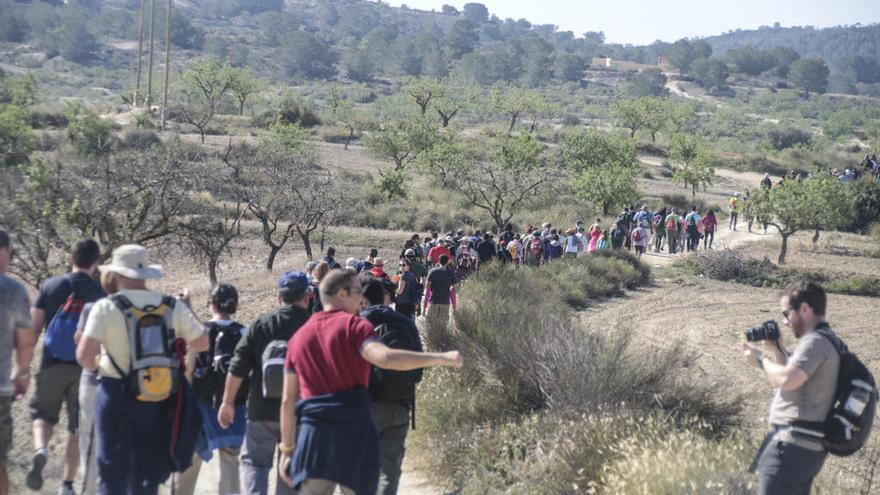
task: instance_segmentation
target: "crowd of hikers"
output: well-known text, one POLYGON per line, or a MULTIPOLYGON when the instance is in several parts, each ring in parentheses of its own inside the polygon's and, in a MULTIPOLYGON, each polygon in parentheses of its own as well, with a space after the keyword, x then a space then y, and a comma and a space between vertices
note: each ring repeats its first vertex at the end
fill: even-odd
MULTIPOLYGON (((487 231, 413 234, 395 255, 384 258, 373 248, 363 257, 337 261, 335 248, 328 248, 320 261, 309 262, 303 271, 287 271, 278 279, 275 310, 246 325, 236 320, 240 302, 236 288, 223 282, 212 289, 208 303, 210 319, 201 322, 192 310, 187 292, 172 297, 149 289, 146 282, 162 277, 162 268, 150 263, 148 249, 132 244, 115 249, 111 263, 102 266, 98 242, 87 238, 74 244, 69 261, 72 272, 45 281, 32 305, 25 287, 6 275, 13 252, 9 235, 0 230, 0 495, 8 493, 6 466, 12 441, 12 401, 25 395, 31 383, 30 365, 40 334, 46 333, 30 406, 34 450, 25 479, 28 488, 41 491, 50 442, 66 406, 68 431, 60 494, 152 494, 176 472, 171 483, 176 494, 194 494, 201 465, 217 454, 220 466, 218 493, 268 494, 272 476, 278 494, 331 494, 338 488, 344 493, 397 493, 408 430, 415 425, 415 390, 425 366, 461 367, 461 354, 450 349, 449 318, 457 303, 457 285, 489 262, 536 266, 605 250, 666 253, 711 249, 719 222, 714 209, 664 207, 655 211, 629 206, 611 221, 557 228, 548 223, 518 231, 510 224, 497 234, 487 231), (83 484, 73 486, 79 472, 83 484)), ((737 230, 741 214, 751 232, 755 219, 748 190, 743 196, 735 192, 727 201, 729 230, 737 230)), ((874 174, 880 169, 875 158, 866 157, 874 174)), ((759 187, 775 187, 768 174, 759 187)), ((792 174, 779 181, 803 179, 792 174)))
POLYGON ((70 273, 46 280, 32 306, 26 289, 7 274, 13 250, 8 233, 0 231, 0 474, 0 495, 9 491, 6 465, 12 442, 12 401, 25 395, 31 382, 29 370, 39 334, 46 332, 31 407, 34 447, 25 481, 28 488, 41 491, 50 438, 65 406, 68 432, 60 494, 155 494, 170 477, 173 493, 194 494, 201 465, 216 454, 220 462, 219 494, 267 494, 274 476, 276 493, 333 494, 337 488, 344 493, 397 493, 409 424, 415 425, 415 389, 424 367, 462 367, 462 355, 443 347, 450 298, 455 279, 444 267, 450 260, 442 255, 431 272, 415 278, 401 258, 399 284, 382 275, 382 260, 373 256, 369 271, 344 268, 334 261, 332 248, 322 262, 309 267, 311 273, 290 270, 279 277, 276 294, 277 309, 256 319, 249 327, 235 320, 240 300, 236 288, 226 283, 215 286, 209 296, 210 319, 202 322, 195 316, 187 293, 171 296, 148 289, 147 282, 163 277, 162 267, 151 264, 147 248, 128 244, 114 250, 111 263, 100 266, 100 248, 88 238, 73 245, 70 273), (417 304, 405 304, 424 281, 430 292, 428 314, 435 314, 433 339, 422 340, 413 315, 417 304), (83 484, 73 486, 79 471, 83 484))
MULTIPOLYGON (((76 242, 69 260, 72 272, 44 281, 32 306, 25 290, 11 278, 0 275, 0 336, 8 345, 0 347, 0 375, 12 367, 13 350, 16 358, 12 379, 0 384, 0 459, 3 475, 11 440, 11 400, 25 395, 30 383, 30 364, 39 336, 45 332, 31 408, 34 453, 25 480, 28 488, 41 491, 50 442, 65 406, 68 432, 60 494, 151 494, 175 472, 175 493, 194 494, 201 465, 216 454, 220 464, 219 493, 268 494, 273 465, 280 465, 275 482, 277 493, 331 493, 336 485, 355 493, 397 493, 408 427, 415 425, 415 388, 424 366, 461 366, 461 355, 449 349, 449 318, 457 303, 457 284, 489 262, 534 266, 608 249, 677 252, 711 247, 717 225, 715 213, 664 208, 654 212, 629 206, 607 226, 599 219, 587 228, 581 221, 564 230, 547 223, 517 233, 511 224, 496 236, 491 232, 412 235, 396 255, 396 271, 372 248, 365 257, 338 262, 332 246, 320 261, 310 262, 302 272, 285 272, 277 283, 277 309, 246 326, 234 318, 239 309, 238 291, 228 283, 214 286, 209 299, 210 320, 201 321, 193 314, 187 293, 170 296, 149 289, 146 282, 162 277, 161 267, 150 264, 147 248, 129 244, 114 250, 111 263, 100 267, 100 246, 92 239, 76 242), (73 487, 79 471, 83 484, 73 487)), ((7 270, 12 251, 8 234, 0 231, 0 274, 7 270)), ((735 229, 738 198, 731 199, 732 225, 735 229)), ((6 493, 6 477, 0 478, 0 495, 6 493)))

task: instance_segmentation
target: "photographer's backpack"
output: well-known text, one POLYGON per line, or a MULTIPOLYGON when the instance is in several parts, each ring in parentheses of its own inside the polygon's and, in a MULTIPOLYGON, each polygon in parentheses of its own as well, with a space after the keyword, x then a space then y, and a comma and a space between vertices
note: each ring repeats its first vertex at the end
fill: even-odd
POLYGON ((284 340, 273 340, 269 342, 262 355, 262 393, 264 398, 269 399, 281 399, 283 394, 284 367, 287 351, 288 341, 284 340))
POLYGON ((831 410, 825 422, 819 423, 800 421, 793 422, 793 426, 805 428, 824 434, 823 445, 828 452, 837 456, 849 456, 861 449, 867 441, 871 431, 876 411, 878 393, 873 375, 854 353, 850 352, 847 347, 839 337, 832 333, 827 325, 822 325, 815 330, 831 342, 840 357, 840 366, 836 390, 831 410))
MULTIPOLYGON (((412 425, 415 429, 415 394, 416 384, 421 381, 423 373, 422 369, 407 371, 397 371, 380 369, 374 366, 371 373, 369 388, 372 398, 410 405, 412 410, 412 425)), ((375 327, 374 331, 382 343, 390 348, 420 352, 422 350, 417 340, 418 336, 407 329, 397 325, 391 325, 383 323, 375 327)))
POLYGON ((175 334, 172 322, 172 318, 176 300, 165 295, 158 306, 148 306, 141 308, 134 306, 130 300, 121 294, 110 297, 112 301, 125 317, 130 347, 130 368, 128 373, 124 373, 110 355, 111 364, 127 383, 129 393, 139 401, 148 402, 161 402, 176 392, 179 378, 180 361, 174 346, 175 334))
POLYGON ((60 361, 71 363, 76 363, 76 345, 74 341, 74 337, 79 319, 85 305, 86 301, 76 293, 74 282, 70 278, 65 277, 71 288, 70 294, 49 323, 44 340, 44 346, 51 356, 60 361))
POLYGON ((237 322, 225 322, 221 325, 217 322, 208 322, 208 327, 210 338, 210 349, 199 354, 196 361, 193 382, 193 386, 200 400, 216 408, 222 401, 229 364, 234 354, 235 349, 244 334, 245 327, 237 322))

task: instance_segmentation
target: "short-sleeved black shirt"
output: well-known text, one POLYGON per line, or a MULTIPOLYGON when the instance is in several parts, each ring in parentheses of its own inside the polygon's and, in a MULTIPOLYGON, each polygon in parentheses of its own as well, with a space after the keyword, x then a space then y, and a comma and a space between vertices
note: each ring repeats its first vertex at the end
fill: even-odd
POLYGON ((429 302, 433 304, 450 304, 450 295, 452 286, 455 284, 455 275, 453 271, 447 268, 441 267, 435 267, 428 274, 427 280, 430 284, 431 295, 429 302))
MULTIPOLYGON (((45 315, 43 326, 44 331, 70 295, 72 289, 76 291, 77 295, 87 303, 93 303, 106 296, 100 285, 92 278, 82 272, 74 272, 61 276, 53 277, 44 282, 34 304, 35 308, 43 310, 45 315)), ((46 369, 57 361, 44 349, 41 367, 46 369)))

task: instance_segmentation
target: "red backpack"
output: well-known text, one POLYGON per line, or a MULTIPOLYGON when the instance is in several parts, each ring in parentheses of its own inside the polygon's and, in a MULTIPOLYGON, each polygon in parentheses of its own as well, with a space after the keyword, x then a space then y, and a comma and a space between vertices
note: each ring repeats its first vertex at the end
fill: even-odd
POLYGON ((530 243, 530 250, 532 254, 536 256, 540 256, 543 252, 543 247, 542 240, 538 237, 533 237, 530 243))

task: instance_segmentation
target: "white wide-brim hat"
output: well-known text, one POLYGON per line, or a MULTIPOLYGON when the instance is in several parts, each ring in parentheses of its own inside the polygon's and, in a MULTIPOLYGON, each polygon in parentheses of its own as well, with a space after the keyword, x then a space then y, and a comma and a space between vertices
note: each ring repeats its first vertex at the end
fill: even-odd
POLYGON ((113 252, 111 263, 100 267, 100 271, 112 272, 127 278, 139 280, 160 279, 163 274, 161 265, 149 264, 149 256, 147 248, 139 245, 130 244, 118 247, 113 252))

